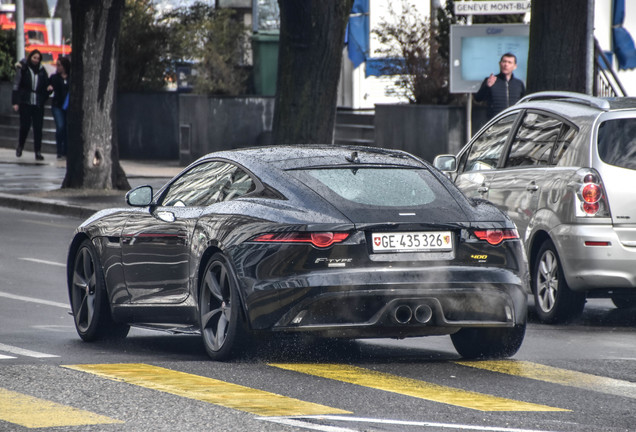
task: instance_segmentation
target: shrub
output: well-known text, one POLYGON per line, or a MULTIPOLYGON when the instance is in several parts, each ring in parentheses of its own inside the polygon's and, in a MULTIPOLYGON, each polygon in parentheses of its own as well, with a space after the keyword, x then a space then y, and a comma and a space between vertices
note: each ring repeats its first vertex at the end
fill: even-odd
POLYGON ((12 81, 15 74, 16 52, 16 45, 15 30, 4 30, 0 32, 0 81, 12 81))
POLYGON ((449 74, 448 57, 444 58, 440 53, 440 46, 438 38, 439 28, 437 24, 426 19, 422 19, 415 6, 403 1, 399 12, 389 5, 387 18, 381 20, 378 25, 373 31, 382 47, 375 52, 394 61, 385 62, 381 70, 385 75, 396 75, 395 87, 387 90, 387 94, 403 96, 408 99, 410 103, 419 104, 448 104, 454 99, 449 92, 449 74))

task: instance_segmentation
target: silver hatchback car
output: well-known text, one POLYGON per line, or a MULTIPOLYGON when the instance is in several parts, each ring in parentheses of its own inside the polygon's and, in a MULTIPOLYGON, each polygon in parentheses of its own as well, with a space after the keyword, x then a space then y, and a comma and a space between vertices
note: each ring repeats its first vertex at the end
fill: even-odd
POLYGON ((499 114, 483 127, 457 155, 439 155, 434 162, 435 166, 448 174, 467 196, 489 200, 507 213, 516 224, 524 243, 530 266, 531 287, 539 320, 548 323, 565 322, 581 314, 587 298, 598 297, 610 298, 618 308, 636 307, 636 98, 599 98, 571 92, 539 92, 525 97, 518 103, 499 114))

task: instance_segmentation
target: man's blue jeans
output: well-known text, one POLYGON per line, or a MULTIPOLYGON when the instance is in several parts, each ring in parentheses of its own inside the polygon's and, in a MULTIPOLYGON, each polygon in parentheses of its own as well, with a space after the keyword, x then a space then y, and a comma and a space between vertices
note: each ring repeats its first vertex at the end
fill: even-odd
POLYGON ((66 118, 67 112, 61 108, 53 106, 52 111, 56 127, 56 137, 57 157, 61 157, 66 156, 67 150, 67 120, 66 118))

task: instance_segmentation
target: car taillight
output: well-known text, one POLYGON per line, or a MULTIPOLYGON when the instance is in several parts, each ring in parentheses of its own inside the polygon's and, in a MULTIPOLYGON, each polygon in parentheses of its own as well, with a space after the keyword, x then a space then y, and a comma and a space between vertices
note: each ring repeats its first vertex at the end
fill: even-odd
POLYGON ((589 173, 584 175, 582 184, 579 192, 580 208, 585 216, 595 216, 601 208, 601 204, 604 200, 603 188, 596 174, 589 173))
POLYGON ((486 230, 475 230, 474 235, 480 240, 488 241, 487 242, 492 245, 497 245, 505 240, 514 239, 518 239, 519 235, 516 229, 488 229, 486 230))
POLYGON ((310 243, 314 246, 320 248, 330 247, 332 244, 341 242, 348 238, 349 233, 341 232, 285 232, 283 233, 274 233, 262 234, 253 239, 253 241, 260 242, 287 243, 310 243))

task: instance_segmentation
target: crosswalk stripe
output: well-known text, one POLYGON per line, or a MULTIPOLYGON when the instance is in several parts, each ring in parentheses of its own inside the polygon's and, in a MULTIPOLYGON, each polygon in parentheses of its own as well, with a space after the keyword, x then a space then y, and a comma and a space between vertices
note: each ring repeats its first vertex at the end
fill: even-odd
POLYGON ((23 260, 40 264, 44 264, 49 265, 61 267, 66 267, 66 263, 62 263, 45 260, 38 259, 34 258, 22 257, 21 260, 23 260))
POLYGON ((29 302, 34 303, 57 307, 59 308, 70 309, 69 303, 64 303, 45 300, 37 298, 29 297, 22 296, 0 291, 0 297, 8 298, 10 299, 29 302))
POLYGON ((144 387, 183 397, 202 401, 255 414, 261 416, 278 416, 332 414, 350 414, 350 412, 318 404, 307 402, 273 393, 213 379, 145 364, 88 364, 86 365, 68 365, 63 367, 93 374, 103 377, 144 387))
POLYGON ((82 410, 49 401, 0 388, 0 420, 19 425, 28 428, 38 428, 72 426, 81 426, 103 424, 119 424, 124 422, 87 411, 82 410))
POLYGON ((59 356, 51 354, 43 353, 29 350, 9 345, 1 344, 0 342, 0 351, 8 352, 14 354, 21 355, 29 357, 38 358, 54 358, 59 356))
POLYGON ((636 399, 636 383, 574 371, 562 369, 535 363, 525 361, 507 360, 501 360, 497 361, 458 361, 456 363, 466 366, 521 377, 593 391, 607 394, 636 399))
POLYGON ((348 365, 328 364, 295 364, 273 363, 269 366, 348 383, 437 402, 483 411, 570 411, 564 409, 509 399, 435 384, 413 379, 401 377, 348 365))

